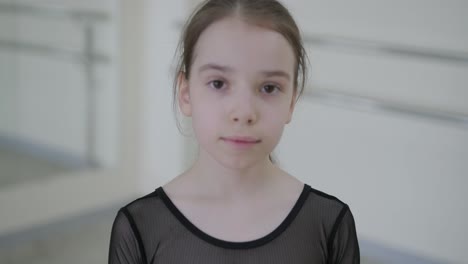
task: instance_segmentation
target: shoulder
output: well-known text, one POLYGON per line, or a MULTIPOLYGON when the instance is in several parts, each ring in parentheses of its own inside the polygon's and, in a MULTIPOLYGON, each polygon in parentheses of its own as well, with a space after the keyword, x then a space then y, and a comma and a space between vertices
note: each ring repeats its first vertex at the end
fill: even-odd
POLYGON ((338 198, 332 195, 319 190, 313 188, 306 184, 306 190, 308 193, 308 197, 304 205, 304 210, 312 214, 317 221, 330 232, 338 227, 343 220, 352 216, 349 206, 344 202, 338 198))
POLYGON ((129 202, 121 208, 124 209, 137 210, 145 207, 152 203, 154 203, 160 200, 160 196, 159 188, 152 192, 144 195, 133 200, 129 202))
POLYGON ((360 254, 355 223, 353 215, 348 205, 336 197, 310 187, 309 192, 309 196, 307 201, 306 208, 311 216, 312 214, 320 226, 322 232, 325 236, 326 240, 327 255, 330 263, 359 263, 360 259, 360 254))
POLYGON ((347 204, 335 196, 313 188, 310 186, 306 184, 305 190, 309 193, 309 199, 310 203, 314 204, 314 206, 320 206, 325 208, 331 211, 331 212, 335 212, 343 210, 345 208, 349 208, 347 204))
POLYGON ((118 210, 117 217, 121 217, 126 218, 128 222, 132 225, 137 226, 145 225, 166 216, 167 215, 166 211, 167 211, 161 196, 160 187, 152 192, 137 198, 129 202, 123 206, 118 210))
POLYGON ((152 249, 156 248, 161 238, 167 235, 169 229, 167 223, 173 222, 162 200, 161 187, 154 191, 131 201, 119 209, 113 223, 111 234, 111 239, 109 255, 109 263, 121 263, 122 258, 131 263, 147 263, 147 260, 152 252, 152 249))
POLYGON ((174 217, 167 208, 162 197, 163 193, 160 187, 153 192, 140 197, 128 203, 119 209, 114 220, 113 232, 115 237, 129 237, 136 241, 134 244, 139 246, 141 249, 147 247, 152 248, 157 244, 160 238, 166 236, 170 230, 169 226, 174 222, 174 217))
POLYGON ((141 196, 129 202, 120 208, 120 211, 131 213, 134 216, 145 214, 152 212, 159 208, 163 205, 163 201, 162 201, 160 188, 157 188, 152 192, 141 196))

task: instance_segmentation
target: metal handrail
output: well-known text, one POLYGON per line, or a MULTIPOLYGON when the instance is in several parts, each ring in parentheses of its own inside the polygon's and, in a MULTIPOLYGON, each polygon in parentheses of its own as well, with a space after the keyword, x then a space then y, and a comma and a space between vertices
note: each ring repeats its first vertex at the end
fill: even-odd
POLYGON ((329 105, 343 107, 349 109, 357 110, 361 111, 378 112, 386 114, 396 114, 415 117, 437 122, 442 122, 448 124, 460 126, 468 128, 468 115, 464 114, 438 110, 419 106, 416 107, 408 104, 399 103, 392 101, 381 99, 334 91, 330 89, 320 88, 316 88, 312 89, 306 89, 304 95, 311 100, 318 99, 320 103, 323 103, 329 105))
POLYGON ((407 45, 390 43, 384 42, 363 40, 359 39, 317 34, 313 34, 304 36, 304 43, 329 48, 339 49, 347 51, 366 53, 372 53, 382 55, 398 56, 429 60, 440 62, 459 63, 468 66, 468 52, 439 49, 435 48, 411 46, 407 45))
POLYGON ((0 11, 1 13, 34 15, 53 18, 64 19, 64 18, 73 20, 84 21, 93 22, 91 23, 106 21, 110 19, 109 15, 103 12, 96 11, 90 10, 82 10, 72 9, 60 6, 40 5, 21 4, 15 3, 0 3, 0 11))
POLYGON ((56 19, 69 19, 74 21, 82 28, 83 40, 83 47, 82 52, 78 52, 49 46, 14 41, 0 40, 0 48, 8 49, 16 51, 25 51, 46 56, 52 58, 70 60, 77 62, 82 65, 86 80, 86 110, 87 108, 86 121, 86 129, 85 133, 86 141, 86 161, 89 166, 94 167, 99 166, 96 155, 96 122, 95 118, 97 106, 96 83, 94 71, 94 65, 98 63, 107 63, 111 60, 108 56, 101 54, 95 52, 95 24, 110 20, 110 16, 106 13, 89 10, 81 10, 54 6, 17 4, 9 3, 0 3, 0 13, 20 15, 31 15, 56 19))
MULTIPOLYGON (((412 46, 374 41, 369 41, 325 35, 314 34, 303 37, 305 44, 346 51, 346 52, 371 53, 386 56, 397 56, 428 60, 435 62, 450 63, 460 64, 462 66, 468 66, 468 53, 464 52, 412 46)), ((334 91, 331 89, 315 88, 306 90, 305 95, 310 98, 319 99, 326 103, 354 109, 380 112, 396 114, 404 114, 410 116, 418 117, 434 121, 440 121, 452 124, 468 127, 468 115, 464 114, 438 110, 420 106, 416 107, 386 100, 334 91)))
POLYGON ((95 63, 101 63, 99 64, 109 63, 111 59, 109 56, 94 52, 90 54, 86 54, 79 52, 74 51, 45 45, 41 45, 28 43, 23 43, 14 41, 0 40, 0 48, 5 49, 16 51, 27 52, 36 54, 61 60, 65 60, 83 63, 88 60, 91 60, 95 63))

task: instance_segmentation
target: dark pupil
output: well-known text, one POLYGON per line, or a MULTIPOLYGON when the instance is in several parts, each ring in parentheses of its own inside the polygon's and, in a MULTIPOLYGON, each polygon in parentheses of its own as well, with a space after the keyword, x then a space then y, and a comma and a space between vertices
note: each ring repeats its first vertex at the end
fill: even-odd
POLYGON ((213 81, 213 86, 218 89, 221 88, 222 88, 223 84, 223 83, 222 81, 216 80, 217 81, 213 81))
POLYGON ((266 85, 265 87, 265 91, 268 93, 270 93, 274 91, 274 86, 272 85, 266 85))

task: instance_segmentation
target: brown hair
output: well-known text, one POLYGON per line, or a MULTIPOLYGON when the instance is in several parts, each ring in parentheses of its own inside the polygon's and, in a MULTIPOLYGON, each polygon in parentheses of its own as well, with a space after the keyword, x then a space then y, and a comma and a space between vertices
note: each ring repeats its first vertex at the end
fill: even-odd
MULTIPOLYGON (((275 0, 206 0, 198 6, 189 18, 184 27, 182 35, 177 48, 178 61, 173 84, 173 106, 175 113, 178 113, 177 96, 179 80, 179 75, 181 72, 185 73, 185 78, 189 79, 191 64, 192 66, 195 47, 199 37, 206 28, 217 21, 229 16, 235 16, 245 20, 248 23, 270 29, 279 33, 286 39, 293 49, 296 61, 296 65, 294 75, 294 90, 297 101, 303 92, 307 75, 307 55, 303 46, 302 39, 300 31, 290 13, 282 4, 275 0)), ((177 126, 182 133, 182 131, 180 123, 177 119, 177 126)), ((271 155, 269 159, 273 161, 271 155)))

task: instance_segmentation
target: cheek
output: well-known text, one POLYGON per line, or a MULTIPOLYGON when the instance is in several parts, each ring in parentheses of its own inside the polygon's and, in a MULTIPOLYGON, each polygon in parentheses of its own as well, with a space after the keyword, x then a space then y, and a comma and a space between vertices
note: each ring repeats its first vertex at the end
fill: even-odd
POLYGON ((291 107, 291 103, 289 99, 287 98, 280 98, 282 99, 278 101, 273 104, 268 105, 268 109, 265 109, 264 112, 269 120, 270 123, 274 123, 279 126, 284 125, 287 121, 289 117, 291 107))
POLYGON ((271 133, 276 135, 281 134, 283 129, 284 129, 288 116, 287 112, 285 111, 273 111, 278 109, 270 109, 269 113, 264 115, 262 121, 267 128, 265 128, 271 132, 271 133))
POLYGON ((276 137, 280 137, 282 134, 286 124, 289 118, 290 108, 288 104, 283 104, 281 105, 276 105, 276 107, 273 107, 269 109, 263 117, 264 119, 265 124, 272 135, 272 136, 276 137))
POLYGON ((275 118, 269 122, 269 129, 271 132, 273 136, 273 133, 275 137, 281 136, 282 133, 284 129, 285 125, 285 121, 279 118, 275 118))
POLYGON ((219 117, 218 111, 216 109, 212 104, 205 104, 195 104, 192 110, 192 125, 195 133, 199 139, 207 135, 211 135, 216 134, 219 117))

